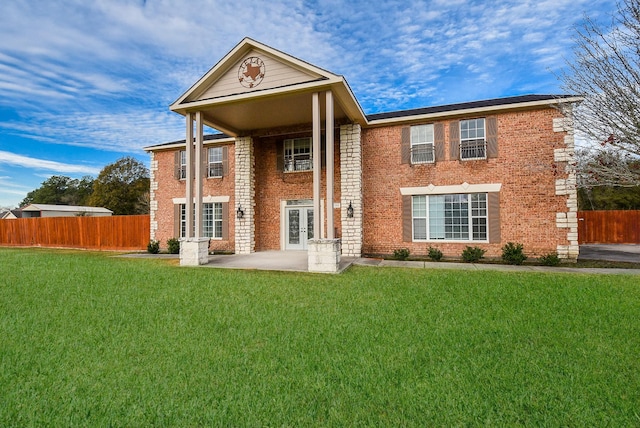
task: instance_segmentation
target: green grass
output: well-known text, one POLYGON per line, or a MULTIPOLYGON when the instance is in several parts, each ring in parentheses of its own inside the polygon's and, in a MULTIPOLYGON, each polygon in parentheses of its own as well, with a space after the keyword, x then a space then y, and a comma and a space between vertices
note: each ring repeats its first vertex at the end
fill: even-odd
POLYGON ((640 280, 639 276, 455 271, 354 267, 341 275, 329 275, 181 268, 166 261, 116 258, 103 254, 27 249, 0 249, 0 426, 470 426, 640 426, 640 280))

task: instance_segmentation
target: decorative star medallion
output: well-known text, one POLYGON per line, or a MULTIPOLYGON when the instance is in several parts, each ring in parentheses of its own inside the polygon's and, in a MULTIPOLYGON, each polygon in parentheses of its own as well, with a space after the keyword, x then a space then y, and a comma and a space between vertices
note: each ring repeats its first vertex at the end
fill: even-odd
POLYGON ((253 88, 261 83, 265 75, 265 63, 258 57, 249 57, 242 62, 238 70, 238 78, 241 85, 247 88, 253 88))

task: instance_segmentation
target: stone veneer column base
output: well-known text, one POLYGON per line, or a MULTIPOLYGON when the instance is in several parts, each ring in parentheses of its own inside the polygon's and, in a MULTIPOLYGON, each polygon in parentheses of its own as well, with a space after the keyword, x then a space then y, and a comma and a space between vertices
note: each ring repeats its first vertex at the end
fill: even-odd
POLYGON ((206 237, 199 238, 189 238, 181 239, 180 244, 180 266, 197 266, 207 264, 209 260, 208 255, 209 244, 210 238, 206 237))
POLYGON ((316 240, 308 241, 308 272, 331 273, 336 273, 339 271, 341 256, 341 243, 340 239, 320 239, 316 240))

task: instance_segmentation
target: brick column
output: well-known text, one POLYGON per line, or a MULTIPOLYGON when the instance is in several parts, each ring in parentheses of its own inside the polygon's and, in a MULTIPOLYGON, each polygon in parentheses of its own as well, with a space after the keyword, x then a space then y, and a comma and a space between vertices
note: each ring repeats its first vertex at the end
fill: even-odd
POLYGON ((554 160, 557 162, 567 162, 566 172, 568 177, 556 180, 556 195, 560 196, 567 195, 567 210, 556 213, 556 226, 560 229, 566 230, 568 245, 557 245, 557 252, 560 258, 576 260, 579 254, 578 233, 578 224, 577 213, 578 209, 577 194, 577 185, 573 120, 569 117, 553 119, 553 132, 566 132, 564 139, 565 148, 557 149, 554 150, 554 160))
POLYGON ((361 127, 357 124, 340 126, 340 152, 341 174, 341 213, 342 235, 342 255, 361 257, 362 249, 363 234, 362 159, 361 127), (347 208, 351 202, 354 212, 352 219, 347 216, 347 208))
POLYGON ((248 254, 255 251, 255 220, 254 216, 255 200, 255 163, 253 142, 251 137, 238 137, 235 141, 235 206, 233 211, 234 215, 240 205, 245 213, 242 219, 235 218, 235 254, 248 254))

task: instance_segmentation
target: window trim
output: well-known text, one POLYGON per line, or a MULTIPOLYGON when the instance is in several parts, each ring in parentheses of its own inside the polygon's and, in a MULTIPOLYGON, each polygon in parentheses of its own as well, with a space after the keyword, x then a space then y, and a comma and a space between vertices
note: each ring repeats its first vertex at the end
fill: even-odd
POLYGON ((435 133, 434 124, 423 124, 419 125, 414 125, 410 127, 410 163, 413 165, 424 164, 428 164, 435 163, 435 133), (431 132, 431 141, 426 140, 418 142, 414 142, 414 130, 417 130, 419 128, 426 128, 430 126, 431 132), (417 161, 414 160, 414 155, 417 154, 414 150, 418 146, 425 146, 426 149, 425 154, 428 156, 429 153, 428 148, 430 145, 430 150, 431 160, 417 161))
POLYGON ((489 192, 473 192, 471 193, 426 194, 417 194, 411 195, 411 242, 468 243, 490 243, 490 237, 489 198, 489 192), (468 239, 458 239, 446 238, 446 229, 445 231, 445 239, 431 238, 431 232, 430 201, 431 197, 444 196, 458 196, 465 195, 467 196, 466 208, 467 214, 467 229, 468 239), (473 195, 484 195, 484 215, 473 215, 473 195), (415 198, 420 197, 425 198, 425 203, 426 217, 414 217, 415 198), (484 219, 485 239, 473 239, 474 233, 474 220, 484 219), (425 219, 426 239, 416 239, 415 219, 421 220, 425 219))
MULTIPOLYGON (((487 120, 483 116, 478 118, 468 119, 463 119, 459 121, 459 157, 461 161, 480 160, 487 159, 487 120), (472 121, 477 123, 478 120, 482 120, 483 138, 463 138, 463 131, 462 127, 464 122, 470 122, 472 121), (463 154, 465 150, 473 150, 478 151, 482 145, 483 156, 479 157, 464 157, 463 154), (469 144, 471 143, 476 145, 473 148, 465 147, 465 143, 469 144)), ((479 129, 477 126, 473 129, 479 129)))
MULTIPOLYGON (((202 232, 204 237, 208 237, 213 240, 224 240, 224 203, 219 201, 215 201, 213 202, 203 202, 203 219, 202 232), (206 224, 207 218, 207 205, 211 206, 211 226, 209 229, 206 224), (216 218, 216 206, 219 205, 219 218, 216 218), (215 225, 219 222, 219 228, 220 236, 215 236, 218 230, 215 225), (207 236, 208 228, 211 232, 211 236, 207 236)), ((179 238, 184 238, 186 234, 186 203, 183 201, 178 203, 178 208, 179 216, 178 224, 179 238)), ((195 216, 195 209, 194 211, 194 218, 195 216)), ((194 231, 195 229, 195 223, 194 225, 194 231)))
POLYGON ((186 150, 180 150, 179 153, 179 180, 186 180, 187 171, 186 150))
POLYGON ((311 137, 300 137, 296 138, 291 138, 283 140, 283 172, 288 173, 313 171, 313 143, 311 137), (295 142, 305 140, 308 142, 309 153, 297 154, 295 152, 295 142), (308 156, 308 159, 299 159, 301 168, 299 170, 297 163, 296 156, 302 157, 308 156), (288 148, 293 153, 287 155, 288 148), (303 168, 301 167, 308 164, 308 168, 303 168))
POLYGON ((224 166, 223 162, 224 154, 223 152, 224 150, 222 146, 218 146, 214 147, 207 147, 207 178, 222 178, 224 175, 224 166), (214 149, 217 153, 219 150, 219 160, 211 162, 211 155, 214 149), (220 174, 218 175, 212 175, 212 165, 220 166, 215 168, 218 169, 220 174))

